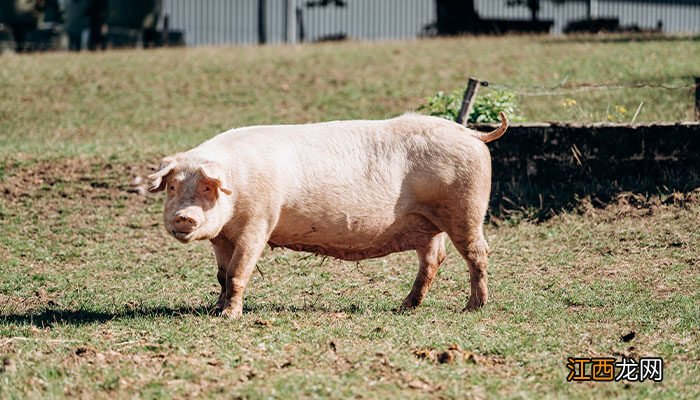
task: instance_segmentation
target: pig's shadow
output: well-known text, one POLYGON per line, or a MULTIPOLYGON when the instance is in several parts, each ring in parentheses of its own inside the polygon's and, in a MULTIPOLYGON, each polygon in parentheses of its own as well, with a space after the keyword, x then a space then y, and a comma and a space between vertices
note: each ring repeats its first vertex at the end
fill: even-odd
POLYGON ((39 327, 50 327, 57 324, 84 325, 95 323, 105 323, 113 320, 132 319, 147 317, 176 317, 190 315, 206 315, 209 311, 209 307, 202 306, 196 307, 181 306, 179 307, 148 307, 128 309, 112 312, 106 312, 91 310, 71 310, 49 309, 34 313, 12 314, 0 314, 0 323, 9 323, 21 325, 33 325, 39 327))
MULTIPOLYGON (((210 313, 210 306, 189 306, 183 305, 172 307, 139 307, 132 309, 126 309, 112 312, 89 310, 72 310, 46 309, 42 311, 30 313, 6 314, 0 314, 0 324, 32 325, 40 328, 63 324, 74 325, 84 325, 129 319, 166 317, 171 318, 178 318, 184 316, 207 316, 214 318, 219 318, 210 313)), ((354 304, 337 307, 328 307, 323 305, 309 304, 299 305, 291 304, 263 303, 248 304, 244 308, 244 313, 261 314, 268 312, 302 312, 359 314, 365 312, 362 308, 354 304)))

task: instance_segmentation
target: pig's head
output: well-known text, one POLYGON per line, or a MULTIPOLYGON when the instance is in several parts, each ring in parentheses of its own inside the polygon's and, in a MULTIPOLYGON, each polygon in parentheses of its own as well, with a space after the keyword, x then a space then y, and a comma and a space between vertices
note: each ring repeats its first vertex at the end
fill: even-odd
POLYGON ((165 190, 167 194, 164 210, 164 221, 167 231, 178 240, 185 243, 195 240, 203 240, 215 238, 230 218, 233 211, 233 200, 232 191, 227 184, 227 178, 224 170, 218 162, 177 156, 164 158, 157 172, 149 176, 152 182, 149 192, 157 192, 165 190))

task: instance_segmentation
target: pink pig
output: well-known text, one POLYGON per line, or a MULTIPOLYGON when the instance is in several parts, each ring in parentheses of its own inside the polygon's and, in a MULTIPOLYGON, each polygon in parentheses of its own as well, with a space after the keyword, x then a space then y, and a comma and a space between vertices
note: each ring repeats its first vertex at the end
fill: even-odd
POLYGON ((384 256, 396 252, 415 250, 419 260, 419 270, 411 292, 403 302, 403 308, 414 308, 422 302, 440 265, 446 256, 445 241, 447 235, 470 267, 471 295, 465 309, 476 309, 487 302, 487 259, 489 248, 483 234, 483 223, 489 200, 491 183, 490 152, 484 143, 500 138, 509 126, 505 115, 501 114, 502 125, 491 133, 481 133, 440 118, 410 114, 382 121, 342 121, 303 125, 262 126, 234 129, 223 133, 188 151, 164 158, 158 171, 149 177, 152 181, 151 193, 166 190, 164 222, 167 229, 178 241, 209 240, 214 247, 221 293, 215 307, 224 316, 237 317, 242 314, 244 293, 252 272, 266 244, 349 260, 359 260, 384 256))

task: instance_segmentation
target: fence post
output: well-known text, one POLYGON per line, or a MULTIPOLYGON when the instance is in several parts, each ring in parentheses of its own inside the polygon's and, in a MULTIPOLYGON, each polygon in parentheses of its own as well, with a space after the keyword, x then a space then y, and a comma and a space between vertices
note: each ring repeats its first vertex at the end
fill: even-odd
POLYGON ((165 14, 163 18, 163 28, 161 40, 162 42, 162 46, 169 46, 169 15, 165 14))
POLYGON ((296 6, 296 0, 286 0, 285 5, 286 3, 286 40, 287 44, 295 44, 297 40, 297 29, 296 6))
POLYGON ((695 77, 695 117, 696 121, 700 121, 700 77, 695 77))
POLYGON ((298 34, 298 39, 301 43, 305 42, 305 29, 304 25, 303 12, 301 7, 297 7, 296 11, 296 15, 298 34))
MULTIPOLYGON (((468 83, 467 87, 465 91, 460 110, 456 119, 456 122, 460 124, 465 125, 471 112, 477 92, 482 83, 474 78, 470 77, 468 83)), ((487 82, 483 82, 484 86, 488 86, 487 82)))
POLYGON ((265 44, 267 41, 267 28, 266 24, 267 20, 267 10, 266 4, 267 0, 258 0, 258 44, 265 44))

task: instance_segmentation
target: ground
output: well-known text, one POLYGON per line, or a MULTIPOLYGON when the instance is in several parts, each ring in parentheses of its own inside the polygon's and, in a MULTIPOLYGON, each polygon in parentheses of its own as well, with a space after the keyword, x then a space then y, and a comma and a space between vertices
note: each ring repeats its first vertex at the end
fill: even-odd
MULTIPOLYGON (((461 313, 468 297, 468 275, 465 263, 452 248, 424 304, 413 312, 395 311, 411 285, 418 265, 409 252, 355 264, 278 249, 266 251, 247 293, 244 318, 233 322, 207 314, 218 293, 213 255, 208 243, 180 245, 161 228, 162 197, 143 193, 144 180, 163 155, 190 147, 224 128, 255 123, 296 122, 342 118, 381 118, 416 108, 427 95, 461 86, 467 74, 516 87, 544 85, 618 82, 687 86, 700 53, 698 42, 574 42, 530 37, 418 41, 405 43, 321 45, 317 46, 109 52, 102 54, 47 54, 5 58, 0 73, 0 227, 0 398, 55 397, 247 397, 436 397, 449 398, 630 397, 697 398, 700 394, 700 230, 700 192, 671 195, 624 193, 605 207, 582 202, 578 208, 537 222, 514 216, 492 219, 485 231, 492 248, 490 260, 490 303, 479 312, 461 313), (662 356, 665 362, 663 383, 567 383, 566 357, 618 357, 662 356)), ((691 91, 641 88, 520 99, 528 120, 607 120, 606 104, 634 109, 644 100, 640 120, 679 120, 691 118, 691 91), (568 97, 578 101, 572 106, 561 102, 568 97)))

